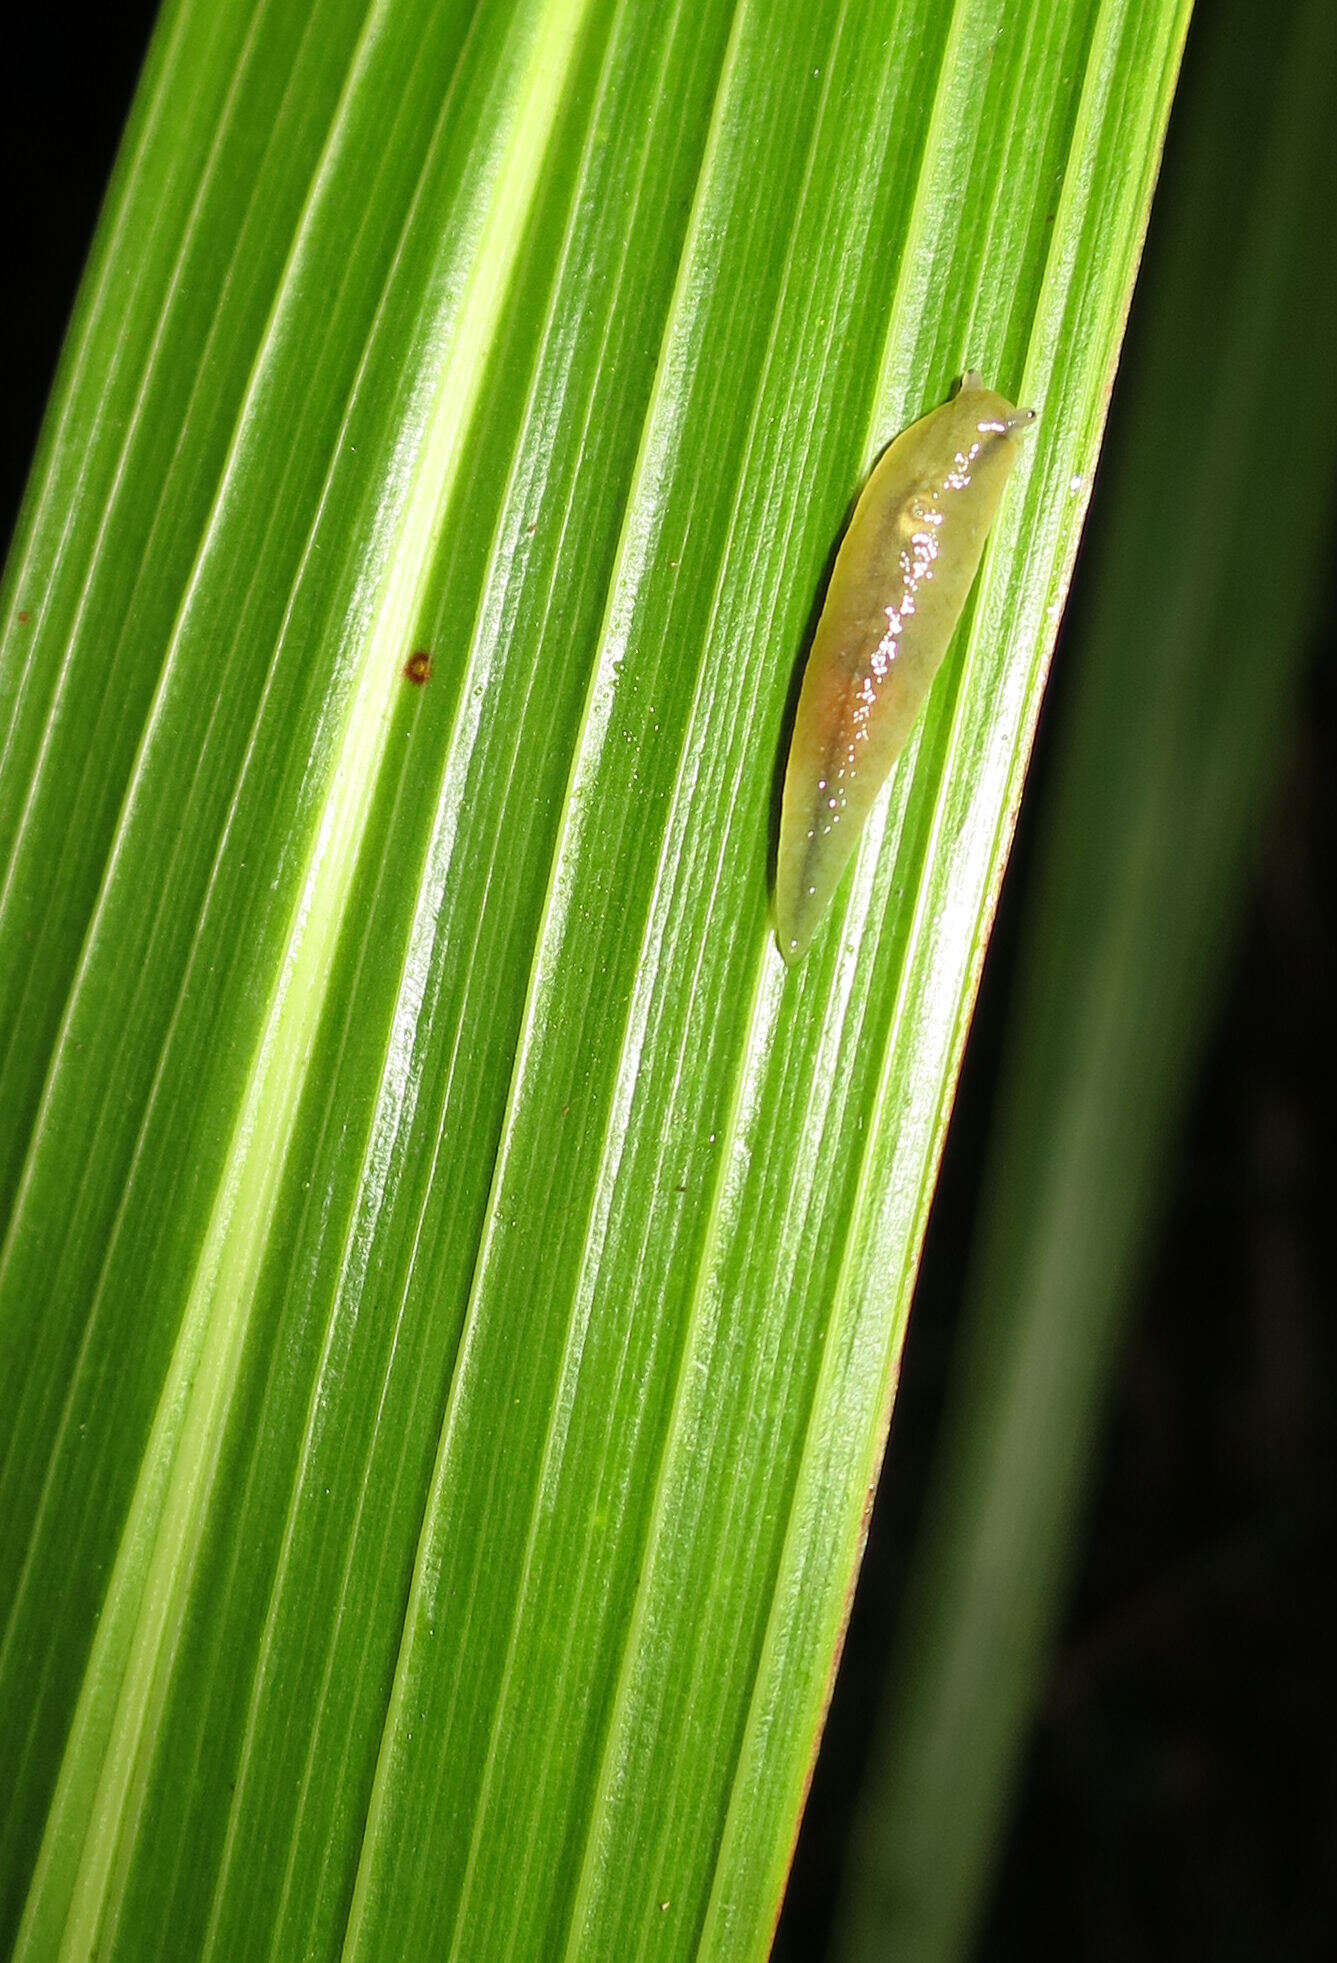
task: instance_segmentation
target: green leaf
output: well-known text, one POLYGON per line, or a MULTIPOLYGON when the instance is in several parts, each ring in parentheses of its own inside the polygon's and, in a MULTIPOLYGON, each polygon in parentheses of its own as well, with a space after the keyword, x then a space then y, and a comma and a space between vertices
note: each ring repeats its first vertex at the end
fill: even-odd
POLYGON ((161 19, 75 319, 6 581, 0 831, 2 1590, 0 1716, 13 1765, 0 1822, 3 1927, 19 1958, 751 1955, 765 1953, 845 1614, 944 1123, 1047 658, 1083 515, 1184 26, 1186 0, 917 0, 908 6, 464 0, 178 0, 161 19), (968 365, 1042 412, 951 657, 824 936, 788 978, 768 927, 767 857, 791 684, 841 521, 872 456, 968 365))
POLYGON ((1324 0, 1289 0, 1262 12, 1248 0, 1225 0, 1196 17, 1124 371, 1107 469, 1063 652, 1076 668, 1025 926, 952 1392, 849 1869, 838 1955, 857 1963, 898 1955, 938 1963, 968 1955, 1061 1611, 1120 1339, 1171 1186, 1174 1152, 1256 864, 1337 519, 1337 163, 1337 17, 1324 0))

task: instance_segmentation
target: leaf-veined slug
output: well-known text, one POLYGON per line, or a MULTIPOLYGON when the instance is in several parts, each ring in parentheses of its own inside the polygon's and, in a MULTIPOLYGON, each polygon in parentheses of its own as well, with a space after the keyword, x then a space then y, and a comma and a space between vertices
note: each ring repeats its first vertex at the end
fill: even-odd
POLYGON ((1017 437, 1033 422, 1035 411, 1019 411, 969 371, 954 398, 912 425, 892 442, 871 471, 837 555, 801 686, 784 785, 775 892, 777 939, 786 962, 801 960, 853 851, 870 807, 910 734, 961 614, 1018 448, 1017 437))

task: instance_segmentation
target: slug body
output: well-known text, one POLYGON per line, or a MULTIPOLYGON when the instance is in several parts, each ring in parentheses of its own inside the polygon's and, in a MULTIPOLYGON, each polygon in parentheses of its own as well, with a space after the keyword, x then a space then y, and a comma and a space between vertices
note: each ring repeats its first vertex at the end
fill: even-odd
POLYGON ((1018 456, 1018 437, 1034 421, 968 372, 955 397, 911 426, 892 442, 871 472, 839 550, 802 682, 784 786, 775 893, 777 940, 787 963, 801 960, 849 860, 873 801, 906 743, 959 620, 1008 476, 1018 456))

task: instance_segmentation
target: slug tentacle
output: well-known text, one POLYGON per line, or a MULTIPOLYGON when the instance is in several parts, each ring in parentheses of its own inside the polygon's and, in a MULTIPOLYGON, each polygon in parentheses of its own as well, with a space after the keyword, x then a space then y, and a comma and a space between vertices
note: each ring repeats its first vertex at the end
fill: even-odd
POLYGON ((1034 410, 1019 411, 968 370, 955 397, 907 429, 891 443, 869 475, 838 553, 802 683, 785 779, 775 893, 777 940, 787 962, 801 959, 852 854, 869 809, 911 732, 964 607, 1003 489, 1017 456, 1016 439, 1033 424, 1034 410))

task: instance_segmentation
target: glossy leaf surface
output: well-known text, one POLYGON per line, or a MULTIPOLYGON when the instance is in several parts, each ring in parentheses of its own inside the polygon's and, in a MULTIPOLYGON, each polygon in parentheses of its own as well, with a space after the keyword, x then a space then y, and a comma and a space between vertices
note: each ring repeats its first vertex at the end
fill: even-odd
POLYGON ((5 587, 0 922, 1 1727, 12 1752, 0 1816, 3 1932, 20 1957, 749 1956, 765 1953, 850 1588, 962 1034, 1104 415, 1184 25, 1184 0, 658 6, 627 0, 179 0, 162 18, 75 319, 5 587), (832 546, 871 457, 969 365, 1044 412, 927 715, 872 823, 823 950, 787 977, 769 927, 768 862, 790 687, 832 546))

